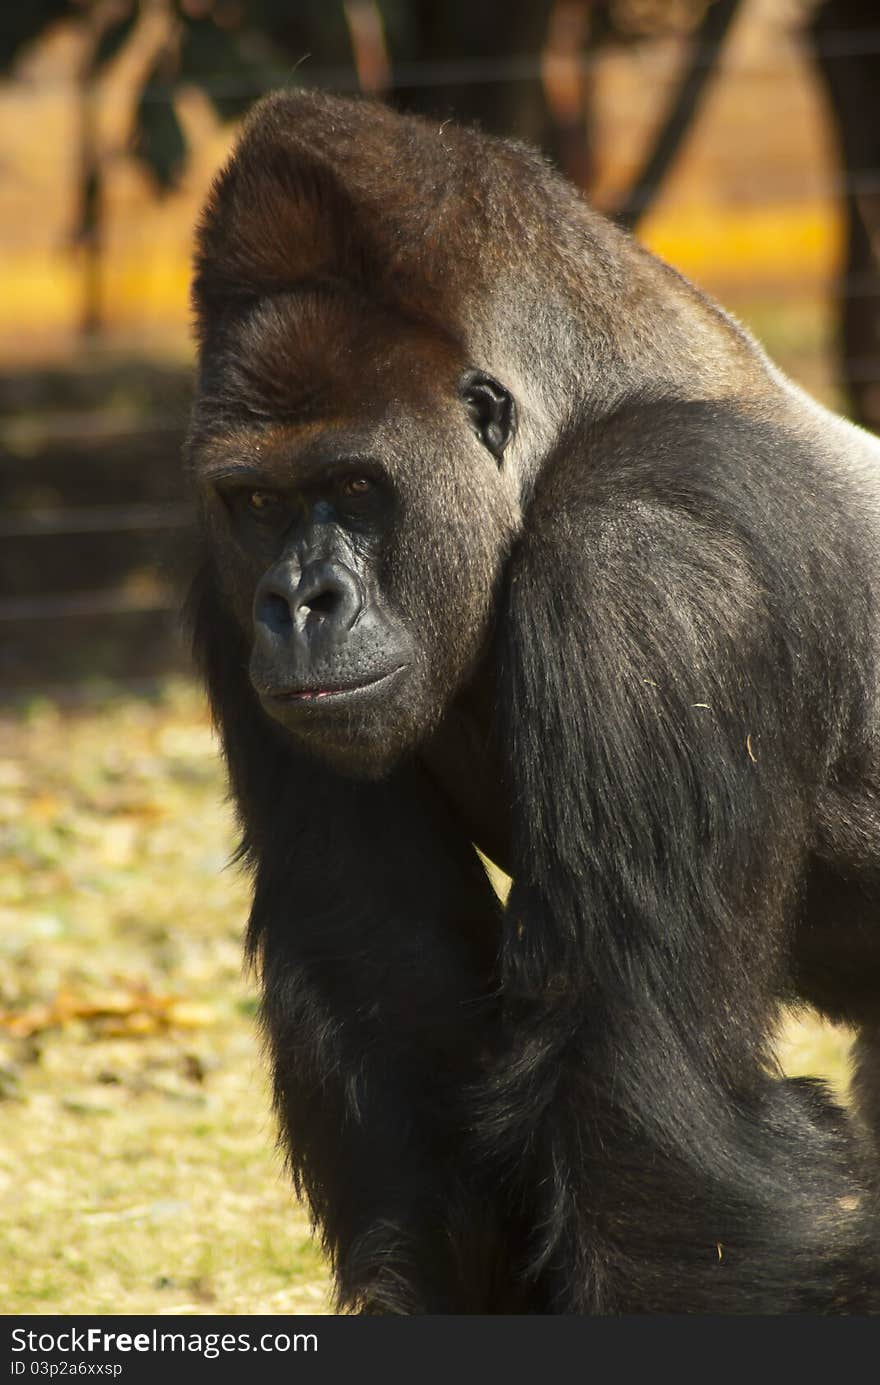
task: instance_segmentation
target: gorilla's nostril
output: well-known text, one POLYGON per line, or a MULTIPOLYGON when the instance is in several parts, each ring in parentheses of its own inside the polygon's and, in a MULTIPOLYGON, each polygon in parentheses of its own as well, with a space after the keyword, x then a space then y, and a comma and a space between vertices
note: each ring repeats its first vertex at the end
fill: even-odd
POLYGON ((330 615, 336 610, 340 603, 340 595, 330 590, 325 590, 306 600, 303 604, 305 609, 310 613, 315 614, 330 615))
POLYGON ((274 593, 267 593, 259 604, 259 618, 274 634, 285 634, 292 628, 292 618, 288 602, 282 597, 274 593))
POLYGON ((363 600, 360 585, 354 573, 342 563, 335 561, 319 560, 305 567, 297 589, 290 602, 293 619, 299 629, 307 629, 317 635, 319 629, 338 638, 353 626, 363 607, 363 600))

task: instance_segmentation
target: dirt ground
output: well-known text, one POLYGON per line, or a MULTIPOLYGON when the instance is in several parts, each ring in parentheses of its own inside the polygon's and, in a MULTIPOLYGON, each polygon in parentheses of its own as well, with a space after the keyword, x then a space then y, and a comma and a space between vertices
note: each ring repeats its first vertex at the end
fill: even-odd
MULTIPOLYGON (((227 864, 235 836, 217 751, 200 694, 184 681, 171 681, 148 699, 97 692, 74 712, 40 699, 0 718, 0 1312, 7 1314, 280 1314, 329 1312, 326 1269, 282 1172, 256 1030, 254 979, 242 975, 241 934, 247 906, 247 880, 227 864)), ((822 1074, 844 1091, 849 1036, 809 1019, 786 1022, 779 1053, 788 1072, 822 1074)))

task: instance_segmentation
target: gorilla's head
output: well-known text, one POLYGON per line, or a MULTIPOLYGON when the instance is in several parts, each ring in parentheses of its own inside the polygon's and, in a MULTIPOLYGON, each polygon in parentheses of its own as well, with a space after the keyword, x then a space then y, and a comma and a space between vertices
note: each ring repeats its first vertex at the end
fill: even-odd
POLYGON ((464 150, 451 152, 435 128, 372 105, 296 93, 273 98, 259 106, 212 192, 200 227, 194 294, 200 337, 200 385, 191 434, 191 462, 201 499, 214 576, 247 654, 250 680, 264 711, 305 747, 348 774, 379 776, 430 734, 488 646, 501 575, 521 520, 525 452, 534 452, 536 410, 520 399, 512 359, 492 330, 486 285, 502 294, 502 265, 472 243, 474 171, 464 150), (435 205, 409 194, 409 169, 425 174, 425 158, 439 159, 435 205), (381 205, 373 181, 392 172, 397 193, 381 205), (473 303, 460 290, 462 280, 473 282, 473 303))
POLYGON ((343 284, 309 284, 251 304, 229 322, 212 352, 192 434, 192 454, 216 569, 227 601, 250 648, 249 676, 263 708, 301 743, 345 772, 379 774, 434 728, 451 696, 475 667, 489 635, 495 593, 517 521, 517 496, 504 468, 504 453, 515 428, 515 406, 509 393, 439 333, 368 302, 343 284))

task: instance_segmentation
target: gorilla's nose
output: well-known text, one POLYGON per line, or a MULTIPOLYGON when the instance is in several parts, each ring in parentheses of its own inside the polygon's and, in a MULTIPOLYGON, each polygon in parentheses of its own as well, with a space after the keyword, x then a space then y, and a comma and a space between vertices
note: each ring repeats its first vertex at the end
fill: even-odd
POLYGON ((320 631, 325 637, 342 635, 352 628, 363 609, 363 595, 357 578, 344 564, 330 560, 318 560, 306 565, 296 581, 289 567, 276 567, 264 576, 256 590, 254 615, 257 626, 267 627, 274 635, 287 636, 297 632, 307 638, 320 631))

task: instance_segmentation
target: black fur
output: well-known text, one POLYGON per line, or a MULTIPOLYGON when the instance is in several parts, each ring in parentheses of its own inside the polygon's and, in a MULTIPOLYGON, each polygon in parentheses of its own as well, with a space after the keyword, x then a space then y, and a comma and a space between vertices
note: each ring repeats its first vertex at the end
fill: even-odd
POLYGON ((285 94, 260 104, 212 194, 200 232, 195 289, 202 367, 190 452, 203 499, 205 558, 191 597, 196 646, 222 733, 255 885, 249 948, 260 965, 276 1100, 294 1180, 309 1202, 331 1258, 342 1308, 407 1313, 875 1312, 880 1306, 880 1252, 876 1165, 880 1135, 880 738, 879 727, 880 447, 806 399, 723 312, 595 214, 527 149, 323 95, 285 94), (839 1110, 819 1083, 781 1079, 770 1046, 780 1002, 806 1001, 860 1028, 856 1118, 839 1110), (505 866, 515 881, 505 909, 498 905, 471 843, 505 866))

